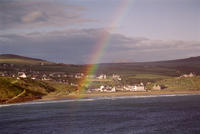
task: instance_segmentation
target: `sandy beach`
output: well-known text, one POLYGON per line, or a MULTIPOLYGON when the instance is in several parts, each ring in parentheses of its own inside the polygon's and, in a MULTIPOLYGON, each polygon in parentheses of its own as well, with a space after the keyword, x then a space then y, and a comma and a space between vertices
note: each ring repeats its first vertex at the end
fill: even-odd
POLYGON ((200 91, 196 91, 187 90, 183 91, 156 91, 140 92, 121 92, 107 93, 103 92, 103 93, 98 92, 92 93, 82 93, 80 94, 74 93, 67 95, 51 95, 45 96, 40 100, 54 100, 71 99, 88 98, 95 97, 109 97, 126 96, 141 96, 158 95, 179 95, 183 94, 182 95, 186 94, 191 95, 189 94, 194 95, 200 95, 200 91))

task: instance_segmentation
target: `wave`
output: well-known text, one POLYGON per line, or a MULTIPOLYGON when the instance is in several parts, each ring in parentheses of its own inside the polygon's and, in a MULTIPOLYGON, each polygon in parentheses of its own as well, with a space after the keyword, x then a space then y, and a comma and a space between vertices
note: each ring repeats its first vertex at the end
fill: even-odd
POLYGON ((57 103, 70 102, 81 102, 88 101, 103 100, 110 100, 123 99, 138 98, 147 98, 162 97, 167 97, 182 96, 188 96, 197 95, 195 94, 171 94, 169 95, 146 95, 130 96, 117 96, 101 97, 94 97, 82 99, 72 99, 62 100, 58 100, 38 101, 27 102, 21 103, 5 104, 0 105, 0 108, 5 107, 13 106, 28 105, 43 104, 57 103))

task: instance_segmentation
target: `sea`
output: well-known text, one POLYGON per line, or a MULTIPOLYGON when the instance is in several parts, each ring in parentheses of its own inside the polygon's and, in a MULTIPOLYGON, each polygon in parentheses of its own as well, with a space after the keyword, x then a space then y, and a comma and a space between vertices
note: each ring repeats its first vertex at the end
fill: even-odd
POLYGON ((0 134, 200 134, 200 95, 161 95, 155 96, 150 96, 117 97, 97 97, 84 99, 49 101, 36 101, 25 103, 12 104, 4 105, 0 105, 0 134))

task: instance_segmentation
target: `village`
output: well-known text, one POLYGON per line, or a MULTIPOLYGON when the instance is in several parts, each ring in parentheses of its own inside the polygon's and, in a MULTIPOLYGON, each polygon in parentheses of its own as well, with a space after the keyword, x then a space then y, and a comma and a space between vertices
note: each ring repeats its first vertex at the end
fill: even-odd
MULTIPOLYGON (((78 85, 77 81, 86 77, 95 82, 96 81, 102 82, 107 81, 109 82, 114 81, 119 81, 119 83, 122 79, 119 74, 105 75, 107 74, 91 75, 86 75, 83 73, 81 73, 69 74, 65 72, 56 72, 34 71, 23 69, 25 70, 19 69, 14 70, 16 71, 0 71, 0 76, 3 77, 12 77, 18 79, 29 79, 36 80, 49 81, 53 81, 66 84, 69 84, 73 86, 78 86, 78 85)), ((108 92, 127 91, 146 91, 144 84, 141 82, 140 84, 130 85, 119 86, 115 86, 111 87, 111 86, 105 84, 100 86, 99 88, 92 88, 94 89, 89 88, 86 90, 88 93, 93 92, 108 92)), ((15 65, 6 64, 2 64, 1 67, 3 66, 5 68, 13 67, 15 65)))
POLYGON ((141 84, 133 85, 118 86, 115 87, 114 85, 113 87, 109 86, 103 86, 103 85, 98 88, 92 89, 88 89, 87 91, 88 93, 95 92, 115 92, 122 91, 120 92, 126 91, 130 91, 135 92, 140 91, 144 92, 142 91, 146 91, 146 90, 143 83, 139 83, 141 84))
MULTIPOLYGON (((86 87, 86 91, 87 93, 100 92, 145 92, 150 90, 146 87, 148 85, 146 84, 151 84, 151 82, 143 83, 143 81, 140 81, 140 83, 134 83, 130 84, 124 83, 126 84, 121 84, 122 78, 119 74, 109 74, 111 75, 106 74, 88 75, 85 74, 80 72, 76 73, 57 72, 41 71, 35 71, 28 69, 19 69, 14 67, 16 66, 12 64, 7 64, 3 63, 5 64, 0 64, 1 69, 0 70, 0 76, 3 77, 12 77, 18 79, 28 79, 46 81, 52 81, 65 84, 69 84, 69 85, 77 87, 80 86, 78 82, 82 79, 87 78, 93 82, 100 82, 101 84, 97 86, 93 87, 86 87), (111 82, 119 83, 113 85, 108 83, 113 83, 111 82), (9 70, 9 68, 15 68, 14 72, 13 70, 9 70)), ((151 90, 158 91, 159 91, 165 87, 160 86, 162 85, 155 84, 151 87, 151 90)), ((196 76, 192 73, 188 73, 190 74, 184 74, 178 77, 177 78, 177 79, 182 78, 188 78, 196 76)))

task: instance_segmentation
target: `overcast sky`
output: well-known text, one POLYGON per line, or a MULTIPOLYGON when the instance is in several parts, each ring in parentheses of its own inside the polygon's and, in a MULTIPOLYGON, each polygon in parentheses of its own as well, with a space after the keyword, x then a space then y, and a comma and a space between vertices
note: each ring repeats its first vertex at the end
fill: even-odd
POLYGON ((125 61, 129 62, 138 61, 147 61, 164 60, 191 57, 192 56, 200 56, 200 0, 0 0, 0 54, 16 54, 58 62, 62 62, 72 64, 79 64, 90 63, 89 59, 94 55, 95 49, 102 37, 104 35, 108 36, 107 44, 101 44, 105 46, 102 55, 96 62, 114 62, 125 61))

